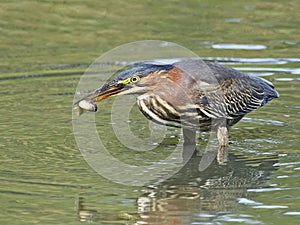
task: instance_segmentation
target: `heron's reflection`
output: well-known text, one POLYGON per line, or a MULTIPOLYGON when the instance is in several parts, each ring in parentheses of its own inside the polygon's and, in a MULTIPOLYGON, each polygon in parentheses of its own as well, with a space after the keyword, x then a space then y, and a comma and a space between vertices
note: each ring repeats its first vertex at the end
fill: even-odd
POLYGON ((240 206, 237 202, 237 198, 250 198, 253 193, 247 192, 247 189, 256 187, 266 181, 275 169, 274 164, 278 161, 276 156, 272 156, 264 158, 245 159, 243 156, 229 154, 227 163, 221 166, 216 159, 203 171, 199 173, 199 164, 202 158, 194 155, 187 164, 173 177, 158 185, 148 187, 149 189, 144 195, 139 197, 137 201, 139 216, 140 214, 140 222, 146 224, 154 224, 158 221, 162 224, 189 224, 193 222, 206 222, 218 217, 218 215, 229 212, 234 212, 240 206))
MULTIPOLYGON (((143 188, 144 194, 137 198, 137 210, 135 214, 122 212, 122 219, 134 220, 138 224, 189 224, 195 222, 209 222, 221 215, 229 212, 234 213, 240 206, 237 201, 238 198, 250 198, 255 193, 247 192, 247 189, 257 187, 263 184, 270 176, 276 168, 273 166, 278 160, 277 156, 272 155, 263 158, 259 157, 250 159, 241 155, 229 154, 227 163, 220 165, 216 158, 204 171, 199 172, 199 164, 202 158, 201 156, 193 155, 188 162, 177 174, 161 183, 143 188)), ((102 217, 98 211, 85 208, 83 202, 83 198, 79 198, 78 214, 81 221, 97 221, 97 216, 102 217)))

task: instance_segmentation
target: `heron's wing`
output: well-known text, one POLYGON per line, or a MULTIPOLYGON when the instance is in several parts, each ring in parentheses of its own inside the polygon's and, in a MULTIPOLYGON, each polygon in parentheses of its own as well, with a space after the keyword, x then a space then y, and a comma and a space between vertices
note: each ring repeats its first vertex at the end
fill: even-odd
POLYGON ((217 68, 213 67, 212 68, 216 78, 218 85, 215 84, 203 91, 202 87, 200 92, 200 98, 201 111, 209 117, 214 118, 219 118, 221 117, 231 119, 242 116, 254 110, 259 108, 274 98, 279 96, 271 83, 259 77, 247 75, 233 69, 218 64, 217 68))

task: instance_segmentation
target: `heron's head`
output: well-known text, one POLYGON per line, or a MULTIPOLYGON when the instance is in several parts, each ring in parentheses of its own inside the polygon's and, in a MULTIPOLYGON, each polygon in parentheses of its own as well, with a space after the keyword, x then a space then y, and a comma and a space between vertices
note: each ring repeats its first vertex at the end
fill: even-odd
POLYGON ((119 95, 132 94, 143 94, 156 88, 163 84, 162 79, 163 79, 170 75, 170 71, 174 69, 174 65, 163 65, 145 64, 133 65, 135 66, 127 67, 117 72, 115 78, 101 87, 97 89, 84 98, 86 99, 90 99, 96 102, 103 100, 107 98, 119 95))

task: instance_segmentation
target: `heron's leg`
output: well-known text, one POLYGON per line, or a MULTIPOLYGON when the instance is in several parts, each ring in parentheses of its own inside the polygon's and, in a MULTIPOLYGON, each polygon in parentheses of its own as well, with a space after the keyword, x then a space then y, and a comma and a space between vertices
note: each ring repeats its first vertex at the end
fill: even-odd
POLYGON ((183 128, 183 135, 184 139, 183 148, 183 158, 184 162, 185 162, 190 159, 193 154, 194 154, 196 147, 196 130, 185 128, 183 128))
POLYGON ((219 147, 218 151, 217 160, 219 163, 223 163, 227 161, 228 151, 228 131, 227 127, 223 126, 219 127, 218 127, 217 133, 217 137, 219 142, 219 147))
POLYGON ((220 146, 228 146, 228 131, 227 127, 219 127, 217 131, 217 136, 219 143, 220 146))

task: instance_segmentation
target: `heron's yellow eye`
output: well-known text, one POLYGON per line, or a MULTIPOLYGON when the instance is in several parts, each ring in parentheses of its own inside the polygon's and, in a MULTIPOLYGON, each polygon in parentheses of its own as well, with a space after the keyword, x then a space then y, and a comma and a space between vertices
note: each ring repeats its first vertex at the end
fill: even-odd
POLYGON ((131 77, 130 81, 131 83, 135 83, 139 81, 140 79, 140 77, 138 76, 134 76, 132 77, 131 77))

